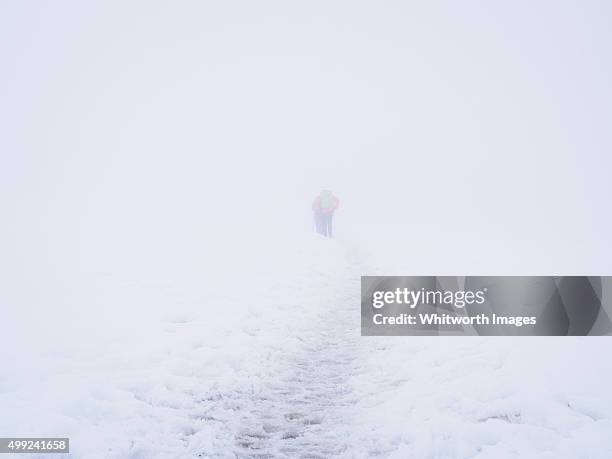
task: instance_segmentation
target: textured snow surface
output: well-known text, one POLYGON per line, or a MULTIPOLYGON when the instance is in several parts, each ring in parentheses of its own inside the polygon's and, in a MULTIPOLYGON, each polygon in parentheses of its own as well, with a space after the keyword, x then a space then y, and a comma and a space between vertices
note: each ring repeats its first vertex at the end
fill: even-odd
POLYGON ((368 255, 349 243, 307 235, 258 248, 233 244, 239 265, 228 251, 228 266, 209 271, 177 264, 172 271, 152 272, 145 282, 105 271, 90 276, 88 282, 46 292, 47 296, 78 305, 91 300, 97 305, 95 314, 89 310, 68 319, 41 312, 40 324, 27 324, 14 317, 14 326, 4 335, 0 373, 0 430, 4 436, 69 436, 73 458, 280 457, 511 458, 612 458, 611 342, 609 338, 573 338, 359 337, 359 275, 384 273, 384 263, 373 269, 368 255))

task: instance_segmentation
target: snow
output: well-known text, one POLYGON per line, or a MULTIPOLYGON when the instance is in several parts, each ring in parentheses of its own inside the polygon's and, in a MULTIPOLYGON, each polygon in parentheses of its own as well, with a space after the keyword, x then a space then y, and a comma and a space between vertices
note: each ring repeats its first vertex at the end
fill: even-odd
POLYGON ((570 458, 603 458, 612 456, 612 400, 606 382, 612 375, 608 338, 577 338, 360 337, 359 330, 359 275, 378 273, 384 264, 369 265, 374 255, 349 239, 328 240, 308 233, 272 240, 255 231, 267 244, 254 245, 252 240, 217 239, 214 249, 241 264, 202 263, 192 256, 168 270, 141 269, 138 280, 107 271, 83 275, 80 285, 45 290, 48 299, 82 304, 88 297, 102 310, 69 318, 77 309, 68 304, 62 314, 45 314, 42 307, 37 310, 44 319, 34 324, 17 320, 3 335, 2 359, 12 364, 0 368, 0 431, 17 436, 70 436, 72 458, 287 457, 501 458, 505 457, 570 458))
POLYGON ((612 458, 611 338, 360 337, 359 275, 610 275, 612 113, 610 4, 596 2, 462 2, 177 2, 1 2, 0 7, 0 118, 3 129, 0 141, 0 436, 71 437, 71 458, 99 459, 282 457, 501 458, 612 458), (332 241, 312 235, 310 206, 316 193, 329 187, 341 200, 332 241))
POLYGON ((368 413, 361 420, 358 430, 370 433, 375 429, 378 449, 396 453, 390 457, 602 457, 610 457, 612 447, 606 433, 610 431, 612 407, 601 380, 612 371, 612 367, 605 357, 605 341, 594 340, 538 338, 520 340, 494 337, 461 339, 446 337, 436 338, 426 337, 419 340, 368 338, 373 349, 366 361, 363 372, 353 380, 353 388, 359 395, 358 412, 368 413), (380 379, 367 377, 380 374, 380 379), (389 368, 393 368, 393 379, 389 373, 389 368))

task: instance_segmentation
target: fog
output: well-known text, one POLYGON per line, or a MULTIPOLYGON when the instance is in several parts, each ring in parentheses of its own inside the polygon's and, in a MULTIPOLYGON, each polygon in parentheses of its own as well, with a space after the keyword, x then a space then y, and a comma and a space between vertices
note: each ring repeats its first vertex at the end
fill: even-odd
POLYGON ((65 1, 0 3, 0 213, 0 410, 0 430, 12 435, 71 436, 72 457, 189 457, 260 453, 265 457, 330 456, 458 457, 501 456, 611 457, 609 439, 612 403, 601 382, 612 375, 605 338, 513 339, 375 338, 359 336, 360 275, 482 276, 493 275, 610 275, 612 110, 612 41, 609 2, 459 2, 339 1, 335 2, 65 1), (322 189, 330 189, 340 199, 331 240, 315 234, 311 204, 322 189))
POLYGON ((3 230, 2 274, 9 286, 67 279, 95 269, 116 270, 144 257, 143 265, 180 263, 180 254, 207 253, 208 248, 237 241, 273 244, 275 236, 312 231, 311 201, 322 188, 329 188, 341 199, 336 221, 338 239, 349 239, 407 262, 412 274, 454 274, 605 273, 610 271, 608 235, 612 229, 608 209, 612 106, 609 26, 600 3, 545 2, 408 4, 393 2, 221 3, 185 2, 3 3, 0 16, 2 156, 1 163, 3 230))

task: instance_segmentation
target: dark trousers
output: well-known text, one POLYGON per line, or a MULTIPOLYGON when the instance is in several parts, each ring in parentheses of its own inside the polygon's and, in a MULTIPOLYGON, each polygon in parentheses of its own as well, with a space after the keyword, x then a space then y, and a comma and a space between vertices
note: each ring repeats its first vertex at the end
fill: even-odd
POLYGON ((326 213, 320 212, 322 213, 317 213, 315 217, 317 222, 317 232, 322 235, 328 237, 332 237, 332 221, 333 213, 326 213))

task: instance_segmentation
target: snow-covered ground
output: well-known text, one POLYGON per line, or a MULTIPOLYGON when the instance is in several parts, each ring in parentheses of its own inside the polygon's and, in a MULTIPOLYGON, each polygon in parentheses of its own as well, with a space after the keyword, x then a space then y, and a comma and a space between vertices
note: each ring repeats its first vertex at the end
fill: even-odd
POLYGON ((11 316, 14 325, 4 330, 2 352, 3 365, 0 369, 0 432, 16 436, 69 436, 73 458, 285 457, 324 458, 331 457, 468 458, 538 457, 545 458, 612 458, 612 400, 607 382, 612 378, 609 338, 573 338, 361 337, 359 330, 359 275, 384 273, 384 259, 372 264, 375 252, 365 250, 358 243, 306 234, 273 240, 258 246, 249 241, 221 239, 201 253, 195 250, 168 269, 139 267, 140 278, 105 270, 84 274, 78 284, 40 286, 39 321, 25 320, 32 310, 11 316), (203 260, 205 253, 228 264, 209 266, 203 260), (45 306, 61 300, 67 305, 50 313, 45 306), (77 313, 86 300, 96 305, 77 313))

